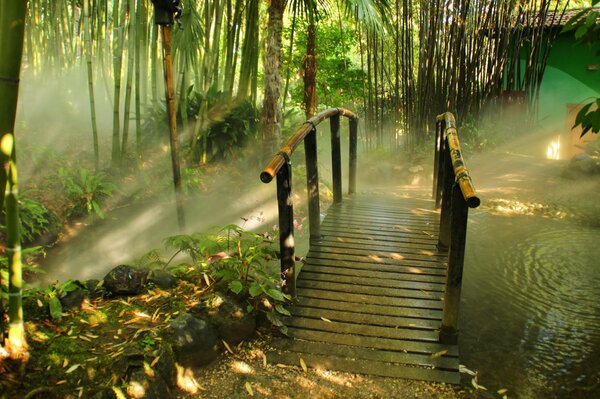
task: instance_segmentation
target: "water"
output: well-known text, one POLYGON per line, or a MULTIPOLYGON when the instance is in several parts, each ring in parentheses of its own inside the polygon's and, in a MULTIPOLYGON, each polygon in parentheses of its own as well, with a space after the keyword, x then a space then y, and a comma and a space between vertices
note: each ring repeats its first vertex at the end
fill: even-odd
POLYGON ((579 222, 528 215, 501 216, 486 210, 476 210, 470 214, 461 314, 461 362, 469 368, 479 370, 478 382, 486 387, 496 396, 495 391, 506 387, 511 398, 600 398, 600 229, 586 226, 579 222))

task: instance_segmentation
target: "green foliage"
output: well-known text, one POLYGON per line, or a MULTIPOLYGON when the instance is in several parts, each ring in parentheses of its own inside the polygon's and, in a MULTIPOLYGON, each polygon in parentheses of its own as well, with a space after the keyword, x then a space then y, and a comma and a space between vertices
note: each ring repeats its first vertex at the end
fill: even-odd
POLYGON ((105 218, 100 204, 103 200, 111 196, 117 189, 115 185, 109 180, 109 176, 102 172, 92 172, 85 168, 71 169, 59 168, 59 178, 66 197, 69 202, 67 213, 68 216, 81 216, 85 214, 94 214, 101 218, 105 218))
POLYGON ((162 258, 157 250, 151 251, 134 263, 140 266, 169 268, 173 272, 198 282, 205 282, 209 275, 215 282, 214 288, 224 289, 239 297, 246 298, 248 302, 247 312, 264 311, 273 324, 285 329, 278 315, 289 315, 283 305, 291 298, 281 292, 281 280, 276 262, 278 254, 274 247, 273 237, 266 233, 262 234, 245 231, 238 225, 230 224, 213 233, 194 233, 190 235, 177 235, 166 238, 163 243, 167 249, 176 251, 167 262, 162 258), (180 252, 190 256, 191 264, 168 265, 180 252))
POLYGON ((49 313, 52 319, 59 321, 62 319, 62 305, 60 301, 60 298, 70 292, 83 288, 83 286, 77 281, 71 280, 67 280, 61 283, 56 283, 43 290, 43 294, 48 306, 49 313))
MULTIPOLYGON (((24 191, 19 197, 20 234, 24 242, 32 242, 44 234, 47 233, 52 225, 58 223, 58 219, 55 214, 50 211, 41 203, 34 199, 29 197, 31 191, 24 191)), ((0 224, 0 231, 6 235, 6 226, 4 222, 5 218, 5 208, 2 211, 2 221, 0 224)))
MULTIPOLYGON (((208 101, 208 127, 204 132, 200 132, 199 142, 206 142, 206 151, 208 160, 229 159, 233 157, 237 148, 242 147, 253 139, 257 137, 259 124, 259 110, 255 108, 250 100, 246 100, 238 102, 225 99, 221 93, 211 93, 206 97, 196 91, 190 90, 188 102, 188 115, 192 118, 197 115, 201 102, 208 101)), ((198 152, 200 148, 192 149, 192 151, 198 152)))
MULTIPOLYGON (((579 12, 569 20, 563 29, 563 32, 574 32, 575 37, 578 42, 592 45, 600 42, 600 24, 597 23, 597 20, 600 16, 600 10, 592 8, 600 3, 600 0, 592 0, 592 7, 584 9, 579 12)), ((600 130, 600 98, 596 98, 595 100, 584 105, 582 109, 578 112, 573 129, 581 125, 582 131, 581 137, 590 131, 597 134, 600 130), (592 109, 593 104, 596 104, 596 108, 592 109)), ((600 51, 595 54, 600 56, 600 51)))
MULTIPOLYGON (((357 47, 357 34, 354 26, 344 23, 342 31, 336 21, 327 19, 319 22, 316 34, 316 52, 318 60, 317 88, 319 108, 326 108, 332 106, 341 106, 351 104, 362 95, 362 71, 353 58, 350 49, 357 47)), ((292 71, 302 71, 304 58, 306 50, 307 34, 305 21, 299 21, 299 26, 296 32, 294 51, 290 60, 286 51, 284 57, 284 63, 291 63, 292 71)), ((304 87, 302 76, 297 76, 291 89, 292 103, 300 108, 303 103, 304 87)))
MULTIPOLYGON (((33 246, 35 247, 24 248, 21 253, 23 265, 23 272, 26 274, 36 274, 45 273, 41 268, 34 267, 35 261, 41 257, 45 257, 46 254, 42 246, 33 246)), ((0 302, 5 303, 8 299, 8 260, 5 254, 0 257, 0 278, 1 282, 0 287, 0 302)))

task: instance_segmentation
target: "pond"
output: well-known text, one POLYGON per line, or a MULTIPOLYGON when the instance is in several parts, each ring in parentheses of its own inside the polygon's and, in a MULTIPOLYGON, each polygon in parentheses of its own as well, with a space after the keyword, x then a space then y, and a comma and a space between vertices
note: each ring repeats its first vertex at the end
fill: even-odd
MULTIPOLYGON (((600 231, 594 224, 535 213, 527 215, 505 215, 485 209, 472 211, 470 216, 461 306, 461 362, 471 369, 479 371, 478 382, 488 388, 495 397, 498 389, 505 388, 509 390, 508 397, 529 398, 585 398, 600 397, 600 231)), ((545 197, 549 203, 555 200, 550 188, 536 187, 527 197, 545 197)))

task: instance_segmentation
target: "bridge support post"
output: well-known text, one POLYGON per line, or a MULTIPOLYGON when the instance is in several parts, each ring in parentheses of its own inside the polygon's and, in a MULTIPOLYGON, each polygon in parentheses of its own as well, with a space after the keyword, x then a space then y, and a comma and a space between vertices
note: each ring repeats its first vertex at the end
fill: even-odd
POLYGON ((341 156, 340 131, 340 117, 338 113, 337 115, 331 116, 330 120, 331 140, 332 162, 332 179, 334 204, 342 201, 342 179, 341 156))
POLYGON ((282 288, 284 292, 295 298, 296 292, 295 251, 293 216, 292 185, 291 162, 286 154, 286 161, 276 175, 279 222, 279 233, 281 265, 281 273, 284 283, 282 288))
POLYGON ((441 343, 448 344, 456 344, 458 341, 458 317, 463 270, 468 214, 468 207, 458 183, 452 187, 451 210, 451 218, 450 222, 451 228, 451 240, 448 258, 448 266, 444 302, 444 307, 441 327, 439 337, 441 343))
POLYGON ((435 202, 435 209, 439 209, 441 204, 441 199, 443 183, 443 175, 445 148, 444 143, 445 121, 441 120, 436 122, 436 136, 435 141, 433 185, 432 196, 435 202))
POLYGON ((320 227, 320 210, 318 176, 317 142, 316 137, 316 130, 314 127, 306 137, 304 141, 307 180, 308 202, 309 224, 310 241, 319 240, 321 239, 320 227))
POLYGON ((438 178, 443 185, 441 192, 441 208, 439 234, 437 249, 443 252, 447 252, 450 245, 451 235, 451 229, 452 197, 453 187, 455 180, 455 176, 448 146, 445 145, 441 154, 442 158, 440 159, 441 165, 440 170, 441 174, 438 178))
POLYGON ((358 131, 358 119, 349 119, 349 173, 349 194, 354 194, 356 191, 356 182, 357 160, 357 153, 358 131))

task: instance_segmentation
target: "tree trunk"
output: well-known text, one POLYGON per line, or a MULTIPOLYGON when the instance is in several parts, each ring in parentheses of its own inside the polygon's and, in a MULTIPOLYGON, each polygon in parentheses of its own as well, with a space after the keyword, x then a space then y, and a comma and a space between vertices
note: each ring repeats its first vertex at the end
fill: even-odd
POLYGON ((304 61, 304 103, 306 118, 309 119, 316 113, 316 82, 317 68, 315 46, 316 27, 313 19, 309 24, 307 30, 307 42, 306 55, 304 61))
MULTIPOLYGON (((0 322, 0 345, 5 344, 5 348, 12 358, 27 359, 28 352, 23 319, 22 298, 22 271, 18 216, 16 161, 14 147, 14 127, 17 105, 20 71, 23 48, 23 43, 26 8, 27 3, 23 1, 2 1, 0 5, 0 60, 0 96, 0 161, 2 165, 0 169, 0 211, 6 200, 6 219, 7 231, 6 254, 8 259, 9 277, 9 291, 8 310, 9 322, 8 339, 4 342, 4 327, 0 322)), ((0 318, 4 320, 4 310, 0 307, 0 318)))
POLYGON ((90 13, 89 0, 84 0, 84 12, 85 24, 84 30, 86 58, 88 82, 88 86, 90 106, 91 118, 93 141, 95 170, 99 170, 99 152, 98 135, 96 115, 94 90, 93 81, 92 56, 92 28, 90 22, 90 13))
POLYGON ((267 41, 266 50, 263 63, 264 69, 264 93, 263 106, 260 118, 264 150, 268 154, 274 153, 279 143, 281 126, 280 125, 280 104, 281 80, 281 57, 283 17, 285 6, 285 0, 271 0, 268 10, 267 37, 267 41))

